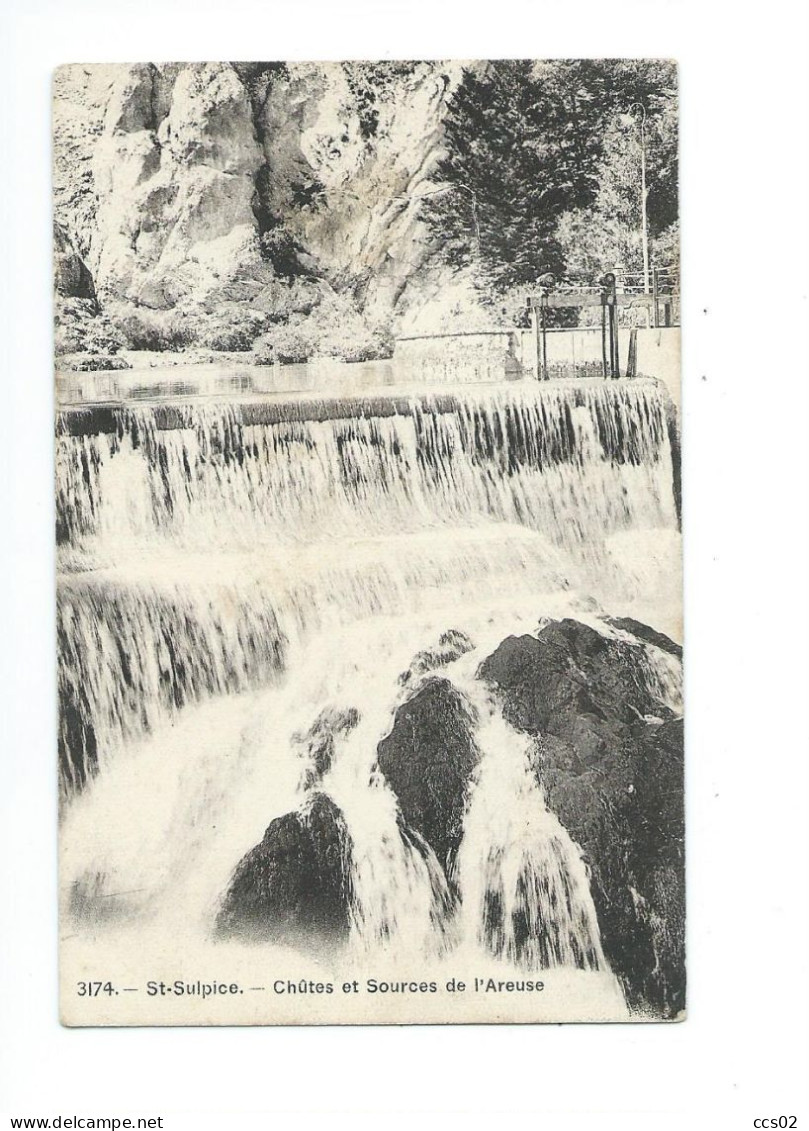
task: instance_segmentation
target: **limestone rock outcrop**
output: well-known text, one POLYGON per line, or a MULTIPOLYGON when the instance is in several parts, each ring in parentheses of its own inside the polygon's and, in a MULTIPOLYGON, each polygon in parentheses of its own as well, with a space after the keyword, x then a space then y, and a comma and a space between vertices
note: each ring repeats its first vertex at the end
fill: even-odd
POLYGON ((202 305, 225 282, 262 268, 252 203, 255 175, 262 160, 253 125, 249 98, 234 69, 227 63, 159 67, 144 64, 128 68, 113 87, 93 162, 93 178, 98 201, 91 264, 100 301, 128 303, 157 310, 169 310, 187 301, 202 305))
POLYGON ((274 64, 191 63, 63 67, 55 75, 55 195, 60 284, 90 292, 133 349, 180 349, 190 346, 243 351, 276 323, 297 322, 322 301, 326 317, 358 319, 353 336, 402 318, 413 304, 423 303, 427 240, 419 210, 441 151, 442 119, 461 66, 420 63, 274 64), (76 256, 68 262, 62 251, 69 244, 76 256))

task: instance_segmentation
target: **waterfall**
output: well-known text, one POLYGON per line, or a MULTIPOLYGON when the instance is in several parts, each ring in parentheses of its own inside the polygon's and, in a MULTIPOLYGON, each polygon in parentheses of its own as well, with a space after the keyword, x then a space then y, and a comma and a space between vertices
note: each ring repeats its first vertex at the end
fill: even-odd
POLYGON ((146 552, 120 566, 65 574, 60 580, 57 604, 60 693, 63 705, 59 765, 64 789, 69 793, 117 755, 121 742, 146 733, 185 705, 215 695, 254 690, 274 682, 286 666, 289 647, 316 631, 373 616, 401 616, 453 601, 474 604, 487 589, 507 578, 511 593, 528 597, 568 587, 563 556, 539 535, 516 526, 453 531, 452 540, 444 542, 427 533, 305 547, 209 557, 176 553, 153 558, 146 552))
MULTIPOLYGON (((205 696, 265 687, 281 671, 289 641, 326 623, 411 611, 451 591, 457 600, 477 599, 481 588, 529 594, 577 588, 602 599, 639 586, 627 584, 637 563, 637 541, 651 534, 656 542, 675 531, 671 456, 662 398, 652 382, 619 385, 580 383, 474 388, 462 399, 434 394, 363 402, 370 416, 347 417, 345 402, 305 401, 145 406, 64 411, 58 420, 57 457, 59 561, 58 620, 62 714, 59 763, 65 791, 81 787, 123 739, 148 731, 166 713, 205 696)), ((663 555, 654 581, 671 574, 671 555, 663 555)))
POLYGON ((606 968, 587 872, 579 850, 555 816, 548 810, 540 788, 528 766, 528 740, 508 725, 495 705, 467 679, 464 683, 477 701, 480 723, 477 739, 483 753, 465 821, 458 865, 466 932, 477 938, 485 949, 531 972, 558 966, 601 971, 606 968))
POLYGON ((452 395, 423 392, 338 400, 293 397, 65 409, 57 418, 58 612, 63 891, 70 921, 101 932, 150 923, 208 938, 237 865, 259 845, 272 823, 293 814, 303 837, 314 797, 322 796, 340 812, 346 878, 348 951, 421 954, 435 960, 464 951, 517 970, 565 969, 610 979, 582 852, 547 805, 542 783, 531 769, 527 739, 511 727, 475 670, 509 632, 535 632, 542 618, 573 614, 637 648, 642 677, 664 710, 680 704, 679 660, 624 622, 611 623, 602 610, 643 618, 637 559, 652 561, 645 582, 653 594, 677 573, 673 456, 663 397, 654 381, 473 385, 452 395), (461 805, 456 844, 447 860, 410 821, 378 755, 399 711, 437 670, 468 707, 475 762, 461 805), (455 633, 473 642, 460 656, 446 643, 455 633))
POLYGON ((66 410, 57 423, 57 528, 60 542, 102 560, 119 561, 127 544, 168 544, 209 551, 213 548, 254 550, 257 546, 475 524, 519 523, 583 554, 610 535, 639 527, 675 527, 671 453, 662 398, 655 384, 643 381, 619 385, 583 382, 475 387, 462 397, 429 395, 348 402, 293 401, 283 404, 150 405, 113 410, 66 410))
MULTIPOLYGON (((62 833, 62 871, 72 918, 103 932, 142 922, 206 937, 235 863, 256 843, 273 818, 304 808, 316 791, 332 799, 341 812, 350 838, 350 953, 356 956, 402 952, 433 959, 479 951, 508 969, 530 974, 552 968, 593 973, 612 985, 581 850, 546 805, 541 785, 529 767, 527 738, 510 727, 476 670, 505 628, 527 629, 531 618, 515 614, 494 624, 480 609, 460 621, 477 646, 440 669, 469 704, 478 759, 464 804, 460 848, 447 874, 421 835, 403 824, 395 793, 377 766, 377 752, 398 708, 419 687, 401 679, 418 657, 441 655, 440 648, 414 649, 435 639, 435 618, 369 620, 358 637, 355 629, 313 636, 295 659, 296 680, 255 693, 212 699, 139 740, 68 807, 62 833), (325 762, 318 764, 309 740, 313 723, 327 714, 333 720, 346 719, 325 762), (366 658, 374 655, 374 670, 369 675, 366 658)), ((652 646, 635 640, 647 686, 659 685, 652 646)), ((591 617, 602 632, 626 639, 628 634, 591 617)))

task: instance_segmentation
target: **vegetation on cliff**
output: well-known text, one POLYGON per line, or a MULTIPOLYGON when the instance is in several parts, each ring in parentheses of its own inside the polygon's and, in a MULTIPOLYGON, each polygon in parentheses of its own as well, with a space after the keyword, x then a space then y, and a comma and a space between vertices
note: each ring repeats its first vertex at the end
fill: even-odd
POLYGON ((592 276, 620 261, 631 270, 640 265, 640 114, 645 113, 650 233, 658 259, 676 255, 677 171, 675 65, 662 61, 502 61, 489 63, 393 62, 120 65, 62 67, 55 79, 55 151, 57 355, 118 357, 130 350, 239 352, 259 360, 304 360, 318 355, 358 360, 389 353, 393 333, 489 321, 517 319, 527 290, 545 270, 592 276))
POLYGON ((539 63, 518 60, 495 62, 466 70, 444 120, 445 153, 434 175, 448 189, 429 198, 424 214, 438 255, 455 268, 468 267, 483 297, 493 301, 517 288, 522 293, 545 272, 578 275, 590 280, 619 263, 630 271, 641 268, 640 121, 645 113, 648 194, 647 203, 650 234, 667 262, 676 254, 677 166, 676 67, 667 61, 586 60, 539 63))

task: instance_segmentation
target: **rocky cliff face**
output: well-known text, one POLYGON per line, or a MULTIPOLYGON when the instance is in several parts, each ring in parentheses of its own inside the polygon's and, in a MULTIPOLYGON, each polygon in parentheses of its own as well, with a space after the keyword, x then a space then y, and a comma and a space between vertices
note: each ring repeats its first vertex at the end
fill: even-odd
POLYGON ((436 190, 430 178, 441 152, 441 124, 447 99, 460 75, 458 64, 212 64, 68 65, 55 77, 55 217, 58 228, 58 292, 67 299, 92 297, 131 347, 173 348, 201 344, 216 348, 247 348, 275 323, 300 320, 322 303, 324 317, 357 317, 373 328, 400 322, 424 302, 429 251, 419 214, 423 195, 436 190))
POLYGON ((290 65, 281 81, 266 73, 258 79, 255 118, 265 158, 259 203, 266 217, 286 216, 288 229, 310 258, 313 268, 339 287, 348 283, 363 300, 366 311, 385 313, 396 304, 425 257, 425 238, 419 215, 420 198, 432 189, 429 178, 441 149, 441 123, 447 97, 458 75, 457 64, 444 69, 431 64, 350 65, 346 68, 316 64, 290 65))

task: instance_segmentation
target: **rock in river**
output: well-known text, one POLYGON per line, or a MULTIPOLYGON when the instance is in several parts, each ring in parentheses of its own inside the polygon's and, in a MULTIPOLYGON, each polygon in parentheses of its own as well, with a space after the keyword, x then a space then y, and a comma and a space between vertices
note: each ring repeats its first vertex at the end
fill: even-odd
POLYGON ((344 942, 349 933, 350 869, 350 846, 341 812, 330 798, 322 793, 314 793, 300 810, 283 815, 270 823, 261 842, 246 854, 236 868, 222 903, 216 926, 218 935, 240 936, 253 941, 268 941, 310 949, 326 944, 344 942))
POLYGON ((551 808, 580 847, 588 865, 605 955, 624 987, 630 1006, 649 1015, 674 1017, 685 1005, 684 928, 683 722, 654 696, 655 680, 648 663, 648 641, 660 646, 655 634, 635 632, 637 643, 610 636, 571 619, 548 623, 536 636, 508 637, 482 664, 479 673, 500 695, 506 720, 534 737, 533 768, 551 808))
POLYGON ((474 721, 471 705, 446 677, 431 676, 425 679, 414 693, 397 709, 391 731, 378 745, 378 764, 397 797, 405 821, 425 839, 448 874, 452 872, 452 862, 462 836, 462 822, 470 780, 479 755, 473 735, 474 721))

